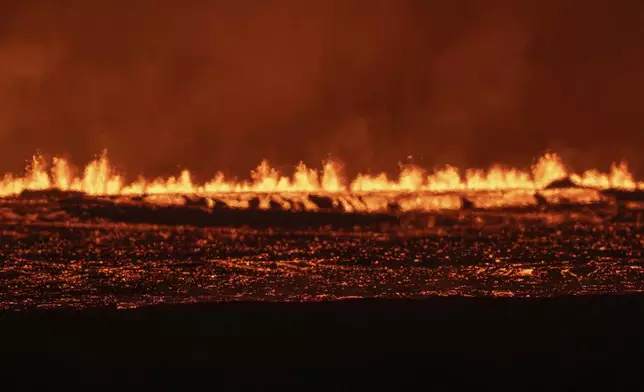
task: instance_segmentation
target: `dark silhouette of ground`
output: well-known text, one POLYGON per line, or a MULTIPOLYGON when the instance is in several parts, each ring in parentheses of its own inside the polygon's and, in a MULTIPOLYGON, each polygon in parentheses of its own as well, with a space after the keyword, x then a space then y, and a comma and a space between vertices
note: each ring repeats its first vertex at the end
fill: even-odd
POLYGON ((580 188, 584 188, 574 183, 569 177, 566 177, 553 181, 547 185, 544 189, 561 189, 580 188))
POLYGON ((67 368, 90 367, 134 372, 141 380, 168 369, 243 369, 244 377, 270 387, 272 382, 289 379, 289 371, 329 367, 346 367, 354 370, 366 367, 424 369, 423 375, 441 368, 463 371, 470 367, 505 371, 518 365, 539 369, 556 367, 569 372, 600 366, 620 366, 630 364, 644 353, 644 295, 604 296, 563 297, 551 299, 474 298, 448 297, 419 300, 353 300, 319 303, 234 303, 161 306, 131 310, 99 309, 79 310, 54 310, 8 313, 0 313, 0 333, 4 338, 0 350, 1 369, 6 373, 13 369, 36 369, 39 364, 64 363, 67 368))

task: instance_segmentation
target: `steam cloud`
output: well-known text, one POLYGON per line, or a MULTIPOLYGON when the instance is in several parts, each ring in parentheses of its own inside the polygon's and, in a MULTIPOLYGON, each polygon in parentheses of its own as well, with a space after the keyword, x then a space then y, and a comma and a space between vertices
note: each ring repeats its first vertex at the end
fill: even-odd
POLYGON ((644 116, 640 115, 644 83, 644 3, 636 0, 457 1, 395 0, 152 1, 68 0, 62 2, 26 1, 0 2, 0 170, 20 171, 36 149, 46 154, 63 154, 82 164, 107 147, 111 160, 129 174, 166 175, 186 166, 199 175, 211 175, 216 168, 242 177, 264 157, 276 166, 289 167, 301 160, 314 166, 330 155, 344 161, 348 170, 392 170, 410 154, 422 166, 450 163, 466 166, 485 166, 495 161, 523 167, 547 148, 556 149, 572 166, 604 168, 614 159, 627 158, 637 173, 644 169, 641 148, 644 144, 644 116))

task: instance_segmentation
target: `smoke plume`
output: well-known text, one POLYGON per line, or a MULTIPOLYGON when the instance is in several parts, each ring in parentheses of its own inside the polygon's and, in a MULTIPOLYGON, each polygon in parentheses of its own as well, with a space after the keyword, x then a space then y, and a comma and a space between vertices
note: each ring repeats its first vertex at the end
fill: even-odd
POLYGON ((130 175, 168 175, 186 166, 198 175, 211 175, 216 169, 243 177, 264 157, 277 167, 289 168, 301 160, 314 166, 331 156, 344 162, 349 171, 395 170, 398 162, 411 160, 426 167, 449 163, 465 166, 483 166, 496 162, 525 167, 546 148, 560 152, 572 166, 606 168, 612 159, 628 159, 636 171, 644 169, 641 148, 644 144, 644 116, 640 115, 644 83, 644 3, 636 0, 489 1, 369 0, 176 1, 172 0, 95 1, 69 0, 62 2, 26 0, 0 3, 0 170, 20 171, 34 151, 67 156, 80 165, 107 147, 112 162, 130 175))

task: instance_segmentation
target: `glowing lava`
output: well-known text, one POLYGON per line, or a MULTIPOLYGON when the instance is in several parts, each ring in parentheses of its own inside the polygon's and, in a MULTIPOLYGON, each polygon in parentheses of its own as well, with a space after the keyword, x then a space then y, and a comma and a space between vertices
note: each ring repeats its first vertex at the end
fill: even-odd
POLYGON ((81 174, 76 175, 65 159, 54 158, 50 165, 41 157, 35 155, 24 176, 5 174, 0 183, 0 196, 18 195, 25 190, 58 189, 68 191, 79 191, 92 195, 135 195, 190 194, 202 195, 236 193, 317 193, 322 194, 363 193, 446 192, 451 191, 536 190, 541 189, 556 180, 568 177, 578 185, 601 189, 613 188, 633 190, 644 189, 644 182, 636 182, 625 163, 613 164, 609 173, 602 173, 594 169, 578 174, 567 171, 559 156, 553 153, 548 153, 539 158, 530 170, 521 170, 495 165, 486 170, 480 169, 469 169, 462 171, 452 166, 428 172, 417 166, 404 166, 396 179, 391 179, 385 174, 373 175, 361 174, 351 181, 346 181, 340 174, 339 165, 333 162, 325 162, 321 171, 307 167, 302 163, 296 167, 293 175, 289 176, 281 174, 264 161, 253 171, 249 180, 241 181, 226 179, 223 173, 217 172, 211 180, 203 184, 194 184, 189 170, 182 171, 178 177, 160 178, 149 180, 144 177, 128 184, 110 165, 105 152, 101 157, 87 164, 81 174))

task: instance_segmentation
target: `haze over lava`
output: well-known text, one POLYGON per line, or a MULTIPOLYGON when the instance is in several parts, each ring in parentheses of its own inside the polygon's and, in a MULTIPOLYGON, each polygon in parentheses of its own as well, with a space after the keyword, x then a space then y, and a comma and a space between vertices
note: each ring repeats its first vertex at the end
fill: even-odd
POLYGON ((26 0, 0 3, 0 171, 20 172, 35 151, 72 158, 77 166, 89 162, 97 151, 108 148, 112 162, 119 171, 153 177, 173 175, 181 166, 206 182, 214 167, 242 178, 264 158, 286 173, 302 159, 310 168, 331 156, 344 162, 351 178, 358 172, 398 172, 397 163, 410 157, 422 167, 451 164, 461 167, 487 167, 494 162, 528 168, 532 159, 550 147, 578 172, 593 166, 607 172, 612 161, 628 160, 635 174, 641 173, 644 119, 641 115, 644 60, 644 3, 636 0, 490 1, 361 0, 191 1, 68 1, 64 3, 26 0))

